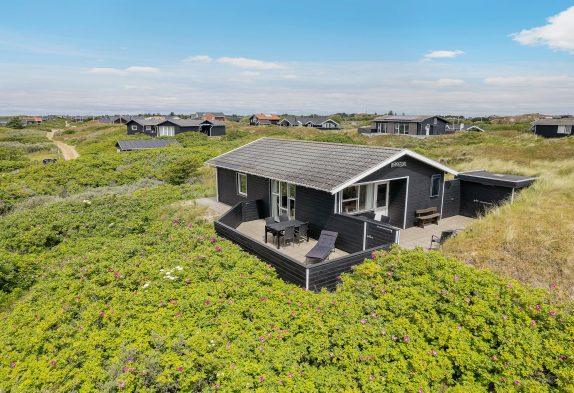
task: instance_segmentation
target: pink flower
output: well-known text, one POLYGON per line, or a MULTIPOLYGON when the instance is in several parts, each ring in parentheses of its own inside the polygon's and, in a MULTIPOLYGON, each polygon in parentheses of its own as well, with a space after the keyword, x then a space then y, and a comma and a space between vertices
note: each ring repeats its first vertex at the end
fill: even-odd
POLYGON ((497 361, 497 357, 493 355, 492 358, 491 356, 492 361, 497 361))
POLYGON ((391 276, 392 274, 391 270, 390 272, 389 270, 387 273, 388 276, 391 276))
POLYGON ((115 278, 119 277, 119 272, 115 271, 117 272, 114 272, 114 277, 117 277, 115 278))
POLYGON ((215 249, 217 252, 221 252, 222 250, 222 248, 221 247, 217 245, 215 248, 215 249))
POLYGON ((540 310, 541 308, 541 306, 539 305, 537 305, 535 306, 536 310, 540 310))
POLYGON ((418 393, 423 393, 423 391, 421 387, 418 391, 418 393))
POLYGON ((128 367, 124 367, 123 369, 124 373, 127 372, 128 372, 129 368, 128 367))
POLYGON ((16 366, 16 362, 12 362, 10 365, 11 368, 14 368, 16 366))
POLYGON ((507 286, 507 288, 512 288, 513 287, 512 283, 508 283, 507 286))
POLYGON ((183 367, 179 366, 181 367, 178 367, 177 370, 178 372, 182 372, 183 371, 183 367))
POLYGON ((288 378, 293 378, 293 377, 292 373, 289 373, 288 376, 288 378))
POLYGON ((205 301, 204 303, 205 305, 209 305, 212 303, 209 301, 205 301))
POLYGON ((458 275, 454 275, 454 281, 458 281, 459 280, 459 276, 458 275))
POLYGON ((214 387, 215 389, 219 389, 220 387, 220 385, 219 384, 215 384, 214 387))
POLYGON ((404 342, 409 342, 410 340, 409 336, 405 336, 404 338, 404 342))
POLYGON ((51 360, 50 363, 51 366, 55 366, 56 365, 56 361, 55 360, 51 360))
POLYGON ((519 385, 520 384, 520 380, 515 380, 514 383, 515 385, 519 385))
POLYGON ((532 320, 530 323, 531 326, 535 326, 537 324, 535 320, 532 320))
POLYGON ((188 228, 192 229, 193 228, 193 224, 191 222, 188 226, 188 228))
POLYGON ((259 348, 260 351, 263 351, 264 349, 263 345, 262 347, 261 345, 259 348))
POLYGON ((457 329, 460 330, 462 329, 462 326, 458 325, 460 326, 457 326, 457 329))
POLYGON ((374 376, 370 375, 369 378, 370 381, 373 381, 374 380, 374 376))
POLYGON ((259 382, 263 382, 265 380, 264 376, 260 376, 259 378, 259 382))
POLYGON ((548 313, 552 316, 555 316, 557 314, 556 311, 552 310, 548 313))
POLYGON ((100 317, 104 317, 105 313, 104 311, 101 311, 99 315, 100 317))
POLYGON ((375 259, 377 255, 376 256, 376 252, 372 252, 371 257, 371 259, 375 259))
POLYGON ((263 343, 264 341, 265 343, 265 337, 263 336, 261 336, 259 340, 259 341, 263 343))
POLYGON ((362 325, 366 324, 367 321, 363 319, 364 320, 359 321, 362 323, 360 324, 364 324, 362 325))
POLYGON ((125 387, 125 383, 124 381, 120 381, 118 384, 119 388, 123 388, 125 387))
POLYGON ((280 380, 277 382, 281 385, 283 385, 283 382, 284 381, 280 380))

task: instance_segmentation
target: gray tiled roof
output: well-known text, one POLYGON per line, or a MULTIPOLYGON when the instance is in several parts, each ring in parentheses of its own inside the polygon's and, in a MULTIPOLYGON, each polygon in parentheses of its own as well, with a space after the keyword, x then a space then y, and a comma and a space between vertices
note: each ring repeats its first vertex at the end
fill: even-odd
POLYGON ((270 178, 325 191, 331 192, 338 187, 400 153, 403 149, 373 147, 358 145, 266 138, 262 138, 244 146, 207 161, 208 165, 229 169, 263 177, 270 178))
POLYGON ((179 143, 175 140, 161 139, 155 139, 153 140, 136 140, 118 141, 116 145, 123 151, 132 150, 146 149, 157 148, 165 147, 169 145, 179 143))
POLYGON ((311 122, 316 125, 319 125, 323 123, 328 120, 331 120, 338 124, 338 123, 331 119, 327 116, 307 116, 305 117, 286 117, 282 118, 282 120, 284 119, 289 121, 291 125, 297 124, 297 122, 299 122, 303 125, 308 124, 306 123, 311 122))
POLYGON ((440 116, 432 115, 386 115, 379 117, 375 118, 374 121, 387 121, 392 122, 390 121, 405 122, 421 122, 427 119, 435 117, 442 119, 446 121, 447 120, 440 116))
POLYGON ((574 117, 570 118, 550 119, 541 119, 536 121, 531 124, 536 125, 574 125, 574 117))

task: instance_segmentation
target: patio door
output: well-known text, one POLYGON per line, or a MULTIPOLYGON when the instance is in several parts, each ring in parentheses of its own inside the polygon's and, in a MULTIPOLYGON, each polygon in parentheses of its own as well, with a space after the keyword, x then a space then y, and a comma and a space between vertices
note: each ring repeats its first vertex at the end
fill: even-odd
POLYGON ((272 180, 271 193, 272 216, 277 219, 280 215, 287 214, 290 219, 295 219, 296 186, 292 184, 275 180, 272 180))
POLYGON ((377 219, 379 219, 381 215, 388 216, 389 187, 389 182, 383 183, 377 183, 375 186, 375 206, 374 211, 377 219))

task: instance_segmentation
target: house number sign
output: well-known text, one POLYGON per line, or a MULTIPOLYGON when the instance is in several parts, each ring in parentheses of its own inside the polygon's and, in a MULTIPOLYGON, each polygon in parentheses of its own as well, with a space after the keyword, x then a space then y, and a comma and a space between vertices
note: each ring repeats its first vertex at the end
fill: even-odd
POLYGON ((395 162, 391 163, 391 168, 399 168, 406 167, 407 165, 406 161, 398 161, 400 162, 395 162))

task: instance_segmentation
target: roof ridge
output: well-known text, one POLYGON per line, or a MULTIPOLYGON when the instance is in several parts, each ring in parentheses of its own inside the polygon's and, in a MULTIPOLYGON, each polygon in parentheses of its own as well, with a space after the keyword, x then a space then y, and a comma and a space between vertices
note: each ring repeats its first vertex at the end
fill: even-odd
POLYGON ((400 151, 409 150, 405 148, 378 146, 355 144, 343 143, 333 142, 319 141, 309 140, 293 139, 283 138, 267 137, 263 137, 253 141, 255 142, 261 140, 278 140, 294 142, 303 142, 311 144, 336 145, 334 146, 347 146, 365 148, 393 150, 400 151))

